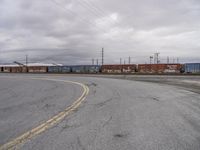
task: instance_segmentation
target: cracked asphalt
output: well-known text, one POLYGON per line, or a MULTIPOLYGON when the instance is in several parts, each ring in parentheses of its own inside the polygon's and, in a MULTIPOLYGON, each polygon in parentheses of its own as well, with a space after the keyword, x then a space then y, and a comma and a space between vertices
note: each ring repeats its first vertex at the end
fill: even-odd
MULTIPOLYGON (((20 146, 20 149, 55 150, 59 149, 76 150, 200 150, 200 96, 198 92, 191 91, 187 88, 183 88, 172 85, 149 82, 130 80, 126 80, 85 76, 86 77, 78 76, 62 75, 58 76, 50 75, 25 75, 15 74, 7 75, 1 74, 0 79, 0 144, 4 143, 37 125, 42 121, 52 116, 72 103, 80 94, 81 88, 75 85, 65 84, 61 82, 30 80, 32 76, 42 78, 48 76, 48 78, 75 81, 86 84, 90 90, 89 94, 86 99, 77 110, 58 124, 20 146)), ((189 79, 186 80, 190 83, 189 79)))

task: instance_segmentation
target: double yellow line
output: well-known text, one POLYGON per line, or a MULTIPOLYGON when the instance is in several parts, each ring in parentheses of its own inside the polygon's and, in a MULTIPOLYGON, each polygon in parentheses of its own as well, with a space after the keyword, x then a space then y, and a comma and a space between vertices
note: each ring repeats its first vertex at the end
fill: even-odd
POLYGON ((63 111, 59 113, 53 117, 46 121, 40 125, 34 128, 29 131, 26 132, 20 136, 5 144, 1 146, 0 145, 0 150, 14 149, 18 149, 17 148, 19 145, 24 143, 36 136, 40 134, 53 126, 58 123, 67 116, 71 113, 78 108, 85 99, 89 92, 89 88, 85 85, 81 83, 77 82, 63 80, 51 79, 46 78, 42 79, 36 78, 32 78, 30 79, 44 80, 57 81, 63 82, 70 83, 81 86, 83 88, 83 92, 81 96, 70 106, 68 107, 63 111))

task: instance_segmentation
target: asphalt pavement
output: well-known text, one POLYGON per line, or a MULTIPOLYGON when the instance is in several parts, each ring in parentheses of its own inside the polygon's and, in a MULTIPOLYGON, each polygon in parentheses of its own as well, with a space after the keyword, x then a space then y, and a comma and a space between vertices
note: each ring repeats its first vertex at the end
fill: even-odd
POLYGON ((21 149, 54 150, 60 149, 75 150, 200 150, 200 96, 198 92, 193 92, 189 90, 166 84, 129 80, 125 80, 108 78, 72 76, 61 75, 57 76, 51 75, 18 75, 0 75, 0 82, 0 145, 8 142, 23 133, 38 125, 45 120, 50 118, 64 109, 80 96, 82 91, 80 87, 76 85, 53 81, 41 80, 45 78, 74 81, 83 83, 89 87, 89 94, 85 100, 78 109, 51 128, 36 136, 30 139, 18 147, 21 149), (33 77, 42 79, 40 80, 34 80, 33 77))

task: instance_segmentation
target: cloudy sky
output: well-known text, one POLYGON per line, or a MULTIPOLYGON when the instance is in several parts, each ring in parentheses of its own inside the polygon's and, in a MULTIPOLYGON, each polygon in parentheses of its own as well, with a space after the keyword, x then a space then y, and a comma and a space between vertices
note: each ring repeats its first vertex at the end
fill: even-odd
POLYGON ((30 62, 48 62, 70 64, 91 64, 91 59, 101 59, 101 48, 104 47, 105 53, 105 63, 119 63, 121 58, 127 62, 130 55, 132 63, 149 63, 149 56, 156 52, 160 52, 160 59, 164 64, 168 55, 171 62, 176 61, 178 56, 180 62, 200 62, 200 0, 35 0, 31 1, 27 0, 0 0, 0 63, 7 63, 15 61, 23 62, 27 54, 30 62))

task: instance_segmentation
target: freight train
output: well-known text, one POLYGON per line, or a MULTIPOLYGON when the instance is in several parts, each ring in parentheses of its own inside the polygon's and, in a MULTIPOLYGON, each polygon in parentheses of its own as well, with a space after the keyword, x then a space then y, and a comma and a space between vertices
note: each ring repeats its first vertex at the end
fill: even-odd
POLYGON ((195 73, 199 74, 200 72, 200 63, 188 63, 186 64, 136 64, 138 65, 134 64, 112 65, 86 65, 66 66, 47 66, 43 65, 37 66, 6 66, 4 65, 0 66, 0 72, 11 73, 78 73, 95 74, 99 73, 108 74, 138 74, 136 73, 143 74, 172 74, 191 73, 195 73))

